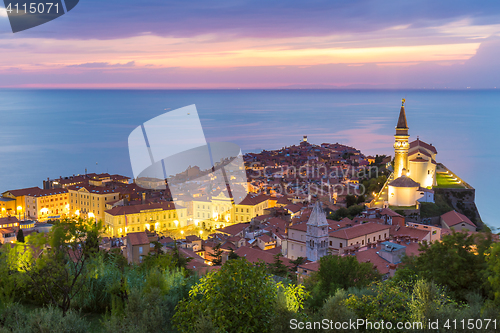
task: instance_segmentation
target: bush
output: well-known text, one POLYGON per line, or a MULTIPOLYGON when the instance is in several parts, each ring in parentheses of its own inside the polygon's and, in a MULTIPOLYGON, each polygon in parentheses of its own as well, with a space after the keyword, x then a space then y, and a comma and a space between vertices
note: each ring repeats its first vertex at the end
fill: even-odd
POLYGON ((50 306, 46 308, 39 308, 29 313, 24 307, 17 303, 13 303, 4 307, 0 312, 0 321, 4 332, 21 333, 31 332, 36 333, 66 332, 71 333, 84 333, 89 331, 90 326, 89 322, 82 318, 77 312, 70 310, 63 317, 63 313, 60 309, 50 306))

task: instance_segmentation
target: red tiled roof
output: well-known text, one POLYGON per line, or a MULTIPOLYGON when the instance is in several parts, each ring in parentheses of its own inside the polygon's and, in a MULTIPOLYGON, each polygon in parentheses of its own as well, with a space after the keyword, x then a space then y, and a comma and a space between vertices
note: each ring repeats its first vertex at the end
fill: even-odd
POLYGON ((319 261, 315 261, 313 262, 308 262, 298 266, 299 267, 308 271, 318 271, 320 266, 320 262, 319 261))
MULTIPOLYGON (((241 257, 252 263, 256 263, 260 260, 264 261, 264 262, 269 264, 274 263, 275 259, 274 258, 274 254, 270 253, 271 252, 261 250, 257 248, 252 248, 244 246, 239 248, 234 252, 241 257)), ((284 257, 279 257, 283 262, 283 264, 289 267, 294 266, 291 264, 289 259, 284 257)))
POLYGON ((411 179, 411 178, 404 175, 403 175, 389 183, 388 185, 390 186, 397 187, 420 187, 420 184, 411 179))
POLYGON ((39 193, 41 190, 41 188, 37 187, 30 187, 32 188, 28 188, 12 190, 3 193, 5 193, 9 192, 10 193, 14 196, 16 197, 28 195, 32 196, 39 193))
POLYGON ((282 249, 281 246, 276 246, 276 247, 269 249, 263 251, 273 254, 274 255, 275 255, 279 253, 281 253, 282 249))
POLYGON ((6 224, 15 223, 19 222, 17 218, 18 217, 13 216, 10 216, 6 217, 0 218, 0 225, 6 224))
POLYGON ((390 263, 381 257, 377 254, 377 251, 380 251, 380 247, 376 248, 374 248, 356 252, 355 255, 359 263, 365 262, 369 262, 373 264, 376 268, 380 274, 385 274, 389 273, 389 265, 390 263))
POLYGON ((161 209, 161 211, 166 211, 179 209, 184 207, 177 206, 172 202, 164 202, 162 203, 144 204, 125 206, 121 206, 115 207, 109 210, 107 210, 104 212, 113 216, 118 216, 127 214, 135 214, 139 213, 143 210, 157 209, 161 209))
POLYGON ((430 231, 431 230, 426 230, 408 227, 402 226, 394 226, 396 225, 390 227, 390 235, 394 237, 395 236, 405 236, 414 237, 418 238, 419 241, 422 241, 425 237, 429 235, 430 231))
POLYGON ((34 195, 32 196, 37 197, 38 197, 54 195, 65 193, 68 193, 68 190, 63 188, 60 188, 56 189, 42 189, 37 193, 34 195))
POLYGON ((450 228, 454 226, 463 222, 470 225, 474 227, 476 227, 476 225, 469 219, 464 215, 453 210, 449 212, 442 215, 441 214, 441 218, 450 228))
POLYGON ((276 241, 270 237, 270 236, 266 234, 263 234, 256 239, 258 239, 262 240, 264 243, 268 243, 276 241))
POLYGON ((419 153, 431 158, 433 156, 427 152, 429 151, 419 148, 418 148, 414 150, 409 153, 409 156, 412 156, 419 153))
POLYGON ((69 186, 68 189, 71 190, 77 191, 83 188, 87 190, 90 193, 102 194, 119 193, 121 189, 114 189, 106 187, 87 185, 72 185, 74 186, 69 186))
POLYGON ((2 228, 1 230, 0 228, 0 233, 5 234, 10 233, 14 233, 15 231, 15 229, 13 228, 2 228))
POLYGON ((385 229, 389 230, 390 227, 387 225, 383 225, 371 222, 355 225, 349 228, 342 229, 335 231, 329 233, 329 236, 342 239, 351 239, 365 235, 371 234, 372 233, 381 231, 385 229))
POLYGON ((127 235, 128 241, 132 246, 139 245, 149 244, 150 243, 147 235, 146 232, 136 232, 132 233, 128 233, 127 235))
POLYGON ((284 208, 292 212, 292 213, 296 213, 300 211, 302 207, 301 205, 297 204, 289 204, 284 207, 284 208))
POLYGON ((249 194, 237 205, 243 205, 254 206, 265 201, 270 199, 270 197, 266 195, 262 194, 259 195, 249 194))
POLYGON ((356 217, 351 221, 355 224, 359 224, 363 222, 371 222, 381 224, 385 224, 385 222, 383 219, 379 218, 358 217, 356 217))
POLYGON ((410 143, 410 149, 414 148, 419 146, 431 151, 435 154, 437 154, 437 151, 435 147, 422 141, 418 139, 410 143))
POLYGON ((302 223, 295 224, 290 226, 288 229, 290 230, 307 231, 307 224, 302 222, 302 223))
POLYGON ((280 197, 277 201, 277 204, 282 204, 286 205, 291 203, 290 202, 286 196, 282 196, 284 197, 280 197))
POLYGON ((246 228, 251 224, 247 222, 248 223, 241 223, 228 226, 224 228, 216 229, 216 231, 222 233, 227 234, 232 236, 236 235, 246 228))
POLYGON ((194 241, 201 240, 197 235, 190 235, 185 237, 186 242, 190 243, 194 241))
POLYGON ((387 215, 393 217, 401 217, 403 216, 393 211, 392 209, 388 208, 383 208, 380 212, 381 215, 387 215))
POLYGON ((162 244, 172 243, 175 242, 174 239, 173 239, 170 237, 167 237, 157 240, 162 244))

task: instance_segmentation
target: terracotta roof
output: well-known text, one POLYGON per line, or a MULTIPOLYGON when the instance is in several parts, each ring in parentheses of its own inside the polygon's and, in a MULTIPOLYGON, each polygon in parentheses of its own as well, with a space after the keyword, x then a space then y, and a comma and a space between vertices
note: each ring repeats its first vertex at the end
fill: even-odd
POLYGON ((340 222, 346 223, 350 223, 353 221, 346 217, 339 221, 340 222))
POLYGON ((125 206, 121 206, 115 207, 109 210, 107 210, 104 212, 113 216, 118 216, 128 214, 126 215, 133 214, 137 214, 144 210, 158 209, 161 211, 166 211, 184 208, 184 207, 177 206, 172 202, 164 202, 162 203, 144 204, 125 206))
POLYGON ((380 274, 385 274, 389 273, 389 262, 381 257, 377 252, 382 249, 378 246, 377 248, 373 248, 363 251, 359 251, 355 253, 356 258, 360 263, 364 262, 368 262, 372 263, 380 274))
POLYGON ((0 233, 5 234, 10 233, 14 233, 15 231, 15 229, 13 228, 2 228, 1 230, 0 228, 0 233))
POLYGON ((409 161, 410 162, 426 162, 426 163, 429 161, 422 158, 416 158, 409 161))
POLYGON ((295 224, 290 226, 288 229, 290 230, 307 231, 307 224, 303 222, 301 223, 295 224))
POLYGON ((0 218, 0 225, 6 224, 15 223, 19 222, 16 216, 10 216, 6 217, 0 218))
POLYGON ((261 240, 265 243, 275 242, 275 240, 268 235, 267 234, 263 234, 256 239, 259 239, 261 240))
POLYGON ((388 184, 389 186, 398 187, 420 187, 420 184, 411 179, 411 178, 404 175, 394 180, 388 184))
POLYGON ((186 242, 189 242, 190 243, 194 241, 201 240, 197 235, 190 235, 185 237, 186 242))
POLYGON ((432 156, 428 151, 423 149, 418 146, 414 146, 417 148, 414 150, 412 149, 410 153, 409 151, 409 156, 412 156, 419 153, 431 158, 432 156))
POLYGON ((32 187, 30 188, 25 188, 23 189, 11 190, 3 193, 5 193, 9 192, 10 193, 14 196, 16 197, 28 195, 34 195, 40 192, 41 190, 41 188, 37 187, 32 187))
POLYGON ((174 239, 173 239, 170 237, 167 237, 157 240, 162 244, 174 243, 175 242, 174 239))
POLYGON ((227 242, 223 242, 225 243, 221 245, 220 249, 223 250, 228 250, 226 251, 234 250, 236 249, 235 245, 233 243, 226 241, 227 242))
MULTIPOLYGON (((257 248, 252 248, 244 246, 239 248, 234 252, 241 257, 252 263, 256 263, 260 260, 264 261, 264 262, 269 264, 274 263, 275 259, 274 258, 274 254, 270 253, 271 252, 261 250, 257 248)), ((283 262, 283 264, 289 267, 294 266, 291 264, 289 259, 284 257, 279 257, 283 262)))
POLYGON ((37 193, 32 196, 37 197, 38 197, 54 195, 65 193, 68 193, 68 190, 63 188, 59 188, 57 189, 42 189, 37 193))
POLYGON ((270 199, 270 197, 266 195, 263 194, 257 195, 248 194, 238 205, 243 205, 254 206, 265 201, 270 199))
POLYGON ((432 145, 426 143, 418 139, 410 143, 410 149, 414 148, 415 147, 422 147, 434 153, 435 154, 437 154, 437 152, 436 148, 432 145))
POLYGON ((431 231, 432 230, 425 230, 421 229, 402 226, 397 226, 393 225, 395 226, 391 226, 390 233, 390 235, 394 237, 396 236, 403 237, 401 236, 406 236, 418 238, 419 241, 421 241, 427 236, 428 236, 431 231))
POLYGON ((384 220, 380 218, 374 218, 360 217, 356 217, 352 220, 354 224, 360 224, 364 222, 372 222, 380 224, 385 224, 385 220, 384 220))
POLYGON ((113 189, 106 187, 87 185, 75 185, 67 187, 69 190, 78 191, 83 188, 89 192, 90 193, 102 194, 119 193, 119 189, 113 189))
POLYGON ((401 217, 403 216, 393 211, 393 210, 389 208, 385 208, 380 211, 381 216, 382 215, 387 215, 393 217, 401 217))
POLYGON ((148 238, 146 232, 136 232, 132 233, 128 233, 127 235, 128 241, 132 246, 139 245, 149 244, 150 243, 148 238))
POLYGON ((289 202, 288 197, 284 196, 282 197, 281 197, 277 200, 277 204, 282 204, 286 205, 290 203, 290 200, 289 202))
POLYGON ((476 225, 468 218, 464 215, 453 210, 449 212, 442 215, 441 214, 441 218, 450 228, 455 225, 463 223, 463 222, 470 225, 471 226, 476 227, 476 225))
POLYGON ((297 204, 289 204, 284 207, 284 208, 292 212, 292 213, 296 213, 300 211, 302 207, 301 205, 297 204))
POLYGON ((276 247, 269 249, 263 251, 273 254, 274 255, 275 255, 279 253, 281 253, 282 249, 281 246, 276 246, 276 247))
POLYGON ((371 222, 355 225, 351 227, 334 231, 329 233, 329 236, 342 239, 351 239, 377 232, 387 229, 389 231, 390 227, 387 225, 383 225, 371 222))
POLYGON ((250 225, 250 223, 246 222, 248 223, 241 223, 228 226, 224 228, 216 229, 217 232, 219 232, 233 236, 239 233, 250 225))
POLYGON ((308 262, 298 266, 299 267, 308 271, 318 271, 320 266, 320 262, 319 261, 315 261, 313 262, 308 262))
POLYGON ((287 223, 286 221, 280 218, 275 217, 270 219, 266 222, 267 225, 283 230, 285 230, 287 223))

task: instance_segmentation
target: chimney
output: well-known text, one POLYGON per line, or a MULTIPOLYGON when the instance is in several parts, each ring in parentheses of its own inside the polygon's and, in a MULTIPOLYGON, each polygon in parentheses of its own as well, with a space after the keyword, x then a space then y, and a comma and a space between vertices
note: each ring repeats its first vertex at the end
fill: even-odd
POLYGON ((389 264, 389 276, 392 277, 393 277, 396 271, 397 265, 395 264, 389 264))

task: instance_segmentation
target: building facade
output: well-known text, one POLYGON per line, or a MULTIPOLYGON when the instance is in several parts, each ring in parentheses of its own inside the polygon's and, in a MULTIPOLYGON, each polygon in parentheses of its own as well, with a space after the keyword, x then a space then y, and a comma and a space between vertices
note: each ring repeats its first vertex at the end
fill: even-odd
POLYGON ((314 206, 308 221, 307 223, 306 244, 306 251, 307 259, 311 261, 316 261, 327 254, 328 246, 328 239, 329 225, 326 219, 326 215, 322 209, 319 201, 317 201, 314 206))
POLYGON ((151 231, 164 232, 181 228, 187 226, 187 208, 178 206, 180 205, 175 206, 173 202, 161 202, 163 203, 146 204, 123 206, 119 206, 105 211, 105 223, 106 233, 113 237, 119 237, 134 232, 141 232, 147 230, 151 231))

